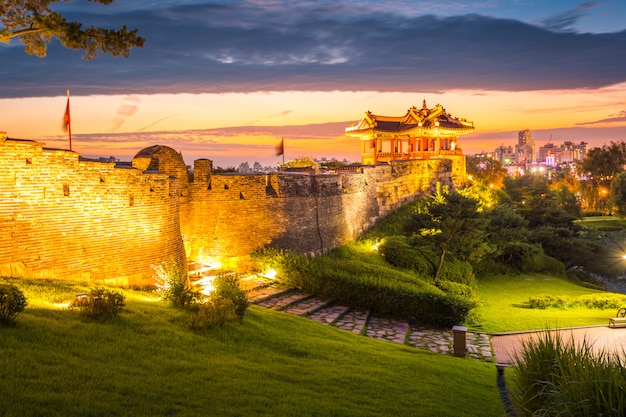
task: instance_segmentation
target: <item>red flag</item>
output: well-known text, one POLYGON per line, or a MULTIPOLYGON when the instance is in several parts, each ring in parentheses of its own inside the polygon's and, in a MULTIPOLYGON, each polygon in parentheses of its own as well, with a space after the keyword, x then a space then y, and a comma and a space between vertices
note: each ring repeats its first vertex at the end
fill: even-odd
POLYGON ((70 107, 70 92, 68 88, 67 93, 67 102, 65 112, 63 118, 63 130, 68 133, 69 145, 69 149, 72 150, 71 128, 70 107))
POLYGON ((281 140, 280 144, 276 146, 276 156, 280 156, 284 154, 284 139, 281 139, 281 140))
POLYGON ((65 112, 63 118, 63 131, 68 132, 70 128, 70 101, 68 96, 65 112))

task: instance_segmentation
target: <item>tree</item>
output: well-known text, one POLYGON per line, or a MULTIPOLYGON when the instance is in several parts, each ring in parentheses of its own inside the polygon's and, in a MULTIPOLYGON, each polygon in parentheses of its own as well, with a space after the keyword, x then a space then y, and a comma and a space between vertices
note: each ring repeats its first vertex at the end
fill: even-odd
POLYGON ((616 175, 623 171, 626 164, 626 142, 611 142, 610 146, 605 145, 600 148, 594 148, 588 151, 584 160, 577 164, 577 171, 588 179, 581 181, 581 189, 584 199, 589 207, 594 207, 595 210, 604 210, 608 197, 608 188, 611 182, 616 175))
POLYGON ((453 253, 461 259, 473 261, 479 260, 482 256, 491 251, 491 247, 487 244, 484 230, 489 220, 478 211, 478 205, 476 201, 455 193, 435 196, 428 208, 428 214, 416 213, 409 227, 417 234, 428 235, 434 241, 435 245, 441 252, 434 279, 438 280, 447 253, 453 253))
MULTIPOLYGON (((57 38, 62 45, 68 49, 81 50, 85 52, 84 59, 89 60, 101 53, 128 57, 132 47, 143 47, 144 38, 137 36, 137 29, 129 30, 125 25, 117 30, 91 26, 85 29, 81 22, 68 22, 62 14, 51 10, 50 5, 61 2, 61 0, 3 0, 0 12, 0 42, 9 43, 15 38, 22 42, 26 53, 45 58, 47 51, 47 44, 51 42, 53 38, 57 38)), ((89 0, 95 3, 110 5, 115 0, 89 0)))
POLYGON ((615 177, 611 183, 610 190, 610 200, 611 206, 616 208, 616 213, 621 217, 626 217, 626 171, 619 174, 615 177))
POLYGON ((468 175, 475 179, 483 180, 487 184, 493 188, 500 189, 505 178, 507 177, 508 173, 507 169, 503 167, 502 163, 498 160, 494 159, 475 156, 466 156, 466 166, 468 175))

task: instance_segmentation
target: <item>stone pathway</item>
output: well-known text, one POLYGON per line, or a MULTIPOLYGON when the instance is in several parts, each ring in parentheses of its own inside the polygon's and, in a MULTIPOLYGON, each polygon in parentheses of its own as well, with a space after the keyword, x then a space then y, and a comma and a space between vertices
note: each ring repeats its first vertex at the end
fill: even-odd
MULTIPOLYGON (((325 325, 330 325, 339 329, 364 336, 411 346, 437 353, 453 355, 453 334, 452 330, 433 329, 415 325, 401 319, 376 315, 361 309, 352 309, 346 306, 336 304, 329 300, 323 300, 311 295, 292 289, 282 289, 277 287, 260 285, 250 290, 248 302, 267 308, 307 317, 325 325)), ((467 357, 490 362, 494 360, 489 335, 482 333, 467 332, 466 337, 467 357)))

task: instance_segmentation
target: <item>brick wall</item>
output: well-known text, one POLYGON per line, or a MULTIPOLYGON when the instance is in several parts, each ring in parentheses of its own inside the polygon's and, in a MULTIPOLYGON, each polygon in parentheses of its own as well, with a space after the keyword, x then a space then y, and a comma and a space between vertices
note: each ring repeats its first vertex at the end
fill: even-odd
POLYGON ((150 265, 170 259, 186 267, 184 248, 180 233, 178 180, 160 173, 144 173, 140 170, 115 168, 115 163, 81 161, 75 152, 43 148, 43 143, 0 138, 0 276, 47 278, 122 286, 144 286, 153 284, 153 270, 150 265))
POLYGON ((203 162, 194 166, 194 181, 190 183, 189 204, 181 206, 181 229, 187 254, 190 260, 197 261, 209 258, 223 262, 231 268, 256 249, 268 245, 311 255, 321 254, 356 238, 380 219, 399 207, 421 196, 430 195, 438 184, 454 187, 453 166, 459 162, 448 159, 434 159, 426 161, 397 161, 393 163, 363 168, 363 172, 352 172, 329 175, 312 175, 292 172, 268 174, 223 174, 213 175, 209 172, 210 166, 203 162))
POLYGON ((114 163, 83 160, 73 151, 48 149, 40 142, 8 139, 2 134, 0 142, 0 276, 50 278, 120 286, 148 286, 153 284, 153 266, 171 260, 186 268, 186 261, 205 261, 209 258, 223 262, 224 267, 236 267, 247 260, 252 251, 267 245, 310 255, 319 255, 356 238, 380 219, 407 202, 432 193, 438 184, 453 187, 455 182, 464 176, 464 158, 400 161, 362 168, 362 172, 346 172, 330 175, 313 175, 295 172, 264 174, 213 174, 210 159, 195 160, 193 181, 189 182, 182 157, 173 149, 157 145, 143 150, 124 168, 114 163))

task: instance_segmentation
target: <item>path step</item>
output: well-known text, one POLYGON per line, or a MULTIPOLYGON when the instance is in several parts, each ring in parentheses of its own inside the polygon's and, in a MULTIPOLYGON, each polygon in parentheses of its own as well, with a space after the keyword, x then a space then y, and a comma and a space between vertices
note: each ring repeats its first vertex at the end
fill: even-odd
POLYGON ((410 327, 408 321, 387 317, 381 317, 371 316, 368 322, 366 334, 369 337, 387 341, 390 341, 401 344, 405 344, 410 327))
POLYGON ((326 306, 332 302, 332 300, 328 300, 322 299, 315 297, 310 297, 287 307, 284 311, 291 314, 298 315, 302 316, 307 315, 321 309, 326 306))
POLYGON ((336 321, 349 310, 349 306, 335 305, 331 304, 316 311, 310 314, 308 317, 323 324, 332 324, 336 321))
POLYGON ((263 287, 253 292, 248 295, 248 303, 259 304, 280 294, 290 292, 290 290, 283 288, 272 286, 266 286, 268 287, 263 287))
POLYGON ((263 300, 257 303, 259 305, 263 307, 270 308, 276 310, 281 310, 293 304, 301 301, 311 297, 311 294, 299 293, 301 292, 288 291, 271 297, 263 300))
POLYGON ((369 314, 368 310, 357 309, 353 310, 349 310, 340 318, 334 323, 334 326, 340 329, 344 330, 349 331, 355 334, 361 334, 363 330, 366 325, 369 314))

